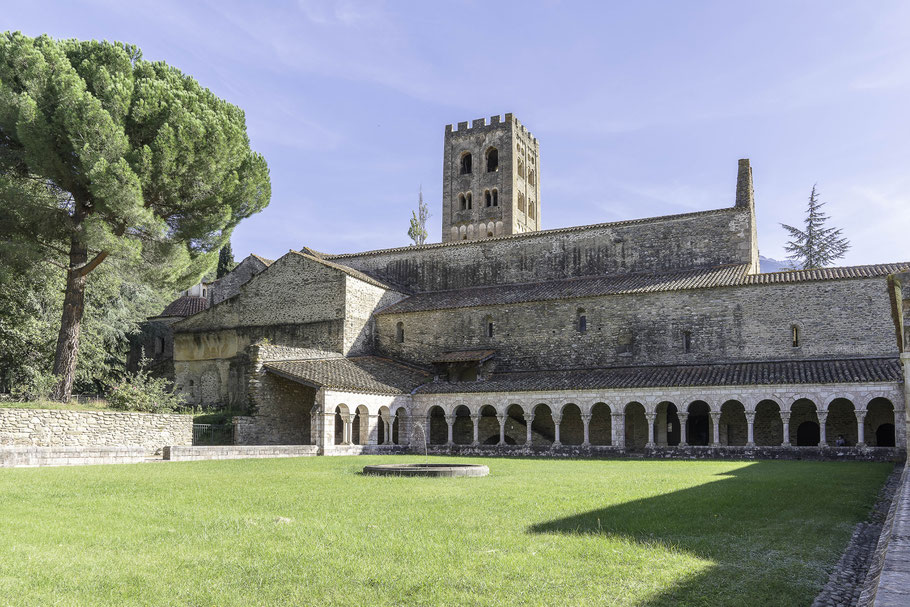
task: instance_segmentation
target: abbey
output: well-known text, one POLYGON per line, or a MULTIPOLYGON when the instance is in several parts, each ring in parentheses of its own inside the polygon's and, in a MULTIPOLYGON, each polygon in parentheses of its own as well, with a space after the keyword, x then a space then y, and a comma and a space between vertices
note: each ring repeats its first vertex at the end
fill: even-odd
POLYGON ((434 452, 502 452, 555 454, 789 452, 901 453, 906 447, 906 404, 910 393, 910 262, 759 274, 755 203, 750 162, 741 159, 730 200, 700 212, 542 231, 539 141, 510 114, 445 127, 441 243, 346 254, 326 254, 305 247, 273 261, 257 258, 212 287, 211 305, 172 324, 174 381, 192 402, 250 411, 235 419, 235 441, 240 444, 313 444, 324 454, 396 451, 426 441, 434 452))

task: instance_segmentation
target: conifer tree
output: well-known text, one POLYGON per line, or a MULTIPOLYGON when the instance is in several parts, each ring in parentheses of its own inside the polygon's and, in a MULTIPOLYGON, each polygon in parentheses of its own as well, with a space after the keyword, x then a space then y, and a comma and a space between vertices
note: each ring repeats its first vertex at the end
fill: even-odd
POLYGON ((250 149, 243 112, 166 63, 145 61, 137 47, 120 43, 52 39, 5 32, 0 38, 0 254, 56 265, 65 276, 64 300, 52 371, 60 379, 54 396, 67 401, 75 375, 88 276, 109 257, 128 271, 160 287, 185 288, 213 268, 220 248, 227 242, 236 223, 267 206, 271 196, 266 161, 250 149))
POLYGON ((233 270, 236 266, 236 265, 232 251, 230 240, 220 249, 216 275, 216 280, 221 278, 233 270))
POLYGON ((410 221, 410 226, 408 232, 408 236, 413 240, 415 245, 420 245, 424 244, 428 236, 426 225, 428 219, 430 215, 428 208, 423 199, 421 186, 419 191, 418 206, 418 211, 412 211, 412 217, 410 221))
POLYGON ((785 246, 789 258, 798 269, 808 269, 821 268, 831 265, 834 261, 843 257, 850 247, 848 239, 842 236, 842 228, 824 227, 829 217, 819 209, 827 203, 819 202, 815 184, 813 185, 807 208, 804 230, 785 224, 780 224, 789 234, 791 238, 785 246))

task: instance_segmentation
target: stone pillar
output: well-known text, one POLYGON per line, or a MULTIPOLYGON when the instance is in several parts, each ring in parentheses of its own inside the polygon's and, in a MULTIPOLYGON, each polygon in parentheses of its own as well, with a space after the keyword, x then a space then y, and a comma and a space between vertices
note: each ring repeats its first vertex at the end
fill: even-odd
POLYGON ((555 414, 551 415, 554 422, 554 438, 553 447, 557 447, 561 446, 560 437, 560 427, 562 416, 561 414, 555 414))
POLYGON ((534 413, 525 415, 526 427, 526 446, 532 446, 532 425, 534 418, 534 413))
POLYGON ((479 422, 481 415, 473 414, 469 417, 471 417, 473 428, 473 436, 472 445, 476 447, 479 443, 479 422))
POLYGON ((446 444, 450 446, 454 444, 453 436, 453 432, 454 424, 456 417, 455 415, 446 415, 445 420, 447 424, 447 442, 446 444))
POLYGON ((378 445, 378 433, 379 425, 382 421, 380 415, 374 415, 368 414, 363 417, 362 423, 366 421, 367 427, 367 439, 366 443, 369 445, 378 445))
POLYGON ((507 415, 497 415, 497 419, 499 423, 499 445, 505 445, 505 428, 508 417, 507 415))
POLYGON ((823 447, 827 446, 826 433, 826 422, 828 411, 817 411, 817 420, 818 418, 820 437, 818 446, 823 447))
POLYGON ((790 411, 781 411, 780 414, 783 425, 783 435, 782 446, 789 447, 790 445, 789 431, 789 427, 790 411))
POLYGON ((383 445, 389 445, 393 444, 392 437, 392 428, 393 424, 390 418, 388 419, 381 417, 379 422, 383 423, 385 429, 384 434, 384 438, 383 445))
POLYGON ((611 413, 611 445, 621 449, 625 449, 625 432, 624 413, 611 413))
POLYGON ((581 417, 583 424, 583 441, 582 446, 590 446, 590 436, 589 425, 592 418, 592 414, 582 414, 581 417))
POLYGON ((679 446, 683 447, 687 446, 687 423, 688 413, 681 413, 681 412, 677 414, 679 419, 680 427, 680 441, 679 446))
POLYGON ((317 444, 324 447, 335 444, 335 412, 325 412, 321 415, 322 423, 320 435, 322 442, 317 444))
POLYGON ((352 439, 353 431, 353 415, 349 414, 342 416, 342 420, 344 425, 343 436, 343 444, 349 445, 353 443, 352 439))
POLYGON ((747 440, 746 447, 755 447, 754 438, 754 423, 756 414, 754 411, 750 411, 746 410, 745 414, 747 422, 747 440))
POLYGON ((711 411, 710 416, 712 423, 713 436, 711 446, 717 447, 720 446, 720 431, 719 424, 721 413, 719 412, 711 411))
POLYGON ((655 445, 654 437, 655 431, 654 425, 656 420, 656 414, 652 412, 646 412, 645 414, 648 426, 648 439, 646 447, 653 448, 655 445))
POLYGON ((862 409, 860 410, 855 410, 855 414, 857 422, 858 436, 856 447, 865 447, 864 434, 864 421, 867 411, 862 409))

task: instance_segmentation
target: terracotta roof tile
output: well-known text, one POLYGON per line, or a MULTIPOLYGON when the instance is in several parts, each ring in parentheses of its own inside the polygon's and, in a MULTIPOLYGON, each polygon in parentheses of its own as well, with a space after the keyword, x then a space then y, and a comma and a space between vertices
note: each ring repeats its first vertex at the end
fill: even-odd
POLYGON ((292 380, 313 386, 345 391, 379 394, 407 394, 433 378, 430 372, 416 367, 388 359, 374 356, 271 362, 263 365, 267 370, 292 380))
POLYGON ((207 298, 194 296, 183 296, 172 302, 157 316, 162 317, 187 317, 205 310, 209 308, 209 302, 207 298))

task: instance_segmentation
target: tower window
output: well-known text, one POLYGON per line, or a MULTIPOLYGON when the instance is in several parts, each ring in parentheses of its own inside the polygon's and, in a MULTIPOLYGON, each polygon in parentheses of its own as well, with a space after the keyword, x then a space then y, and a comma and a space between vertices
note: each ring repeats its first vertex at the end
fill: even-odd
POLYGON ((464 153, 461 158, 460 165, 460 174, 464 175, 472 173, 472 153, 464 153))
POLYGON ((525 176, 525 168, 524 161, 520 159, 518 161, 518 173, 519 177, 524 178, 525 176))
POLYGON ((534 201, 529 201, 528 204, 528 213, 530 218, 533 219, 537 216, 536 215, 535 205, 534 201))
POLYGON ((403 322, 398 322, 396 326, 396 339, 397 343, 404 343, 404 331, 403 322))
POLYGON ((587 319, 585 310, 582 308, 577 309, 577 329, 579 333, 586 333, 587 329, 587 319))
POLYGON ((164 338, 159 336, 155 340, 155 354, 162 354, 164 351, 164 338))
POLYGON ((487 322, 487 327, 486 329, 488 338, 492 338, 494 335, 494 324, 491 320, 487 322))
POLYGON ((490 190, 485 190, 484 197, 485 195, 485 206, 487 207, 491 207, 492 205, 492 195, 490 190))
POLYGON ((492 193, 492 206, 495 206, 494 207, 498 206, 498 190, 493 188, 492 193))
POLYGON ((535 169, 531 168, 529 172, 529 182, 532 184, 536 184, 535 177, 535 169))
POLYGON ((460 210, 465 210, 468 208, 467 205, 467 200, 464 194, 459 194, 458 198, 460 210))
POLYGON ((685 353, 690 353, 692 345, 691 335, 691 331, 683 331, 683 348, 685 353))
POLYGON ((465 196, 466 196, 466 199, 467 209, 472 209, 472 194, 471 192, 467 192, 465 196))
POLYGON ((791 325, 791 335, 792 347, 800 347, 800 331, 798 325, 791 325))
POLYGON ((492 148, 487 152, 486 159, 486 172, 494 172, 498 170, 498 151, 496 148, 492 148))
POLYGON ((521 212, 525 212, 525 198, 523 193, 519 191, 518 196, 518 207, 521 212))

